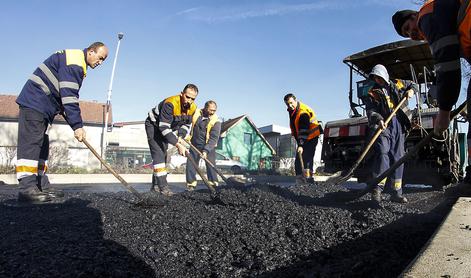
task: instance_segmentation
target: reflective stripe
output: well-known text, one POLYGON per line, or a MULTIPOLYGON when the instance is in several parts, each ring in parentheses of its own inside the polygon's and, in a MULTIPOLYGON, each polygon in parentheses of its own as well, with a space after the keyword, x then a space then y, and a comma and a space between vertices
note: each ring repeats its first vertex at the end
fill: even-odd
POLYGON ((167 175, 167 171, 162 171, 164 172, 159 172, 153 174, 158 177, 165 176, 167 175))
POLYGON ((154 165, 153 164, 154 169, 161 168, 165 168, 166 164, 164 163, 159 163, 154 165))
POLYGON ((49 89, 42 79, 36 75, 33 74, 30 78, 31 82, 32 81, 41 87, 41 88, 46 95, 50 95, 51 93, 49 89))
POLYGON ((172 133, 172 130, 170 129, 164 129, 166 130, 162 131, 162 135, 165 136, 170 133, 172 133))
POLYGON ((394 185, 394 190, 396 190, 396 191, 402 188, 402 180, 394 180, 394 184, 393 187, 394 185))
POLYGON ((53 85, 57 92, 59 92, 59 83, 57 79, 49 68, 43 63, 39 65, 39 67, 41 70, 46 76, 53 85))
POLYGON ((171 124, 169 123, 164 122, 160 122, 159 125, 159 127, 163 126, 167 127, 171 127, 171 124))
POLYGON ((187 182, 187 186, 190 187, 196 187, 197 185, 197 181, 192 181, 194 182, 187 182))
POLYGON ((458 59, 448 62, 446 62, 435 64, 435 70, 438 72, 447 72, 456 70, 460 69, 461 65, 460 64, 460 60, 458 59))
POLYGON ((378 185, 383 186, 385 185, 387 178, 385 178, 379 182, 378 185))
POLYGON ((156 106, 155 108, 151 109, 149 113, 148 114, 148 115, 152 122, 157 122, 157 118, 159 114, 158 111, 158 107, 156 106))
POLYGON ((24 166, 16 166, 16 172, 18 173, 22 172, 20 173, 28 173, 37 174, 38 172, 38 167, 24 166))
POLYGON ((19 166, 26 166, 37 167, 37 166, 39 162, 37 160, 23 159, 18 159, 16 165, 19 166))
POLYGON ((65 105, 65 104, 78 103, 79 101, 77 97, 76 97, 70 96, 72 97, 63 97, 62 100, 62 104, 65 105))
POLYGON ((148 114, 149 117, 152 122, 156 122, 156 119, 154 115, 153 111, 150 111, 148 114))
POLYGON ((59 84, 60 88, 69 88, 77 90, 79 90, 79 84, 75 82, 65 81, 61 81, 59 84))
POLYGON ((435 55, 438 50, 451 45, 459 45, 458 35, 450 35, 442 38, 430 45, 430 48, 433 54, 435 55))

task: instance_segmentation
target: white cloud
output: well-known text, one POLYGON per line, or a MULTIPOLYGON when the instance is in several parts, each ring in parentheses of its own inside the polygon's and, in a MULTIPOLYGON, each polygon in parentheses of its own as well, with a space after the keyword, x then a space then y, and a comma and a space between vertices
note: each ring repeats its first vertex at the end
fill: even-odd
POLYGON ((208 23, 214 23, 226 21, 234 21, 260 17, 279 16, 294 13, 298 13, 314 11, 319 11, 329 9, 337 9, 343 7, 336 1, 318 1, 314 3, 302 4, 278 4, 237 7, 207 7, 191 8, 177 13, 177 15, 185 15, 191 20, 207 22, 208 23))
POLYGON ((176 13, 176 16, 184 16, 191 20, 209 23, 216 23, 220 22, 244 20, 254 18, 280 16, 298 13, 319 12, 337 10, 342 10, 359 6, 373 9, 377 7, 383 6, 399 8, 411 8, 412 0, 329 0, 319 0, 314 2, 301 4, 261 4, 240 6, 198 7, 190 8, 176 13))

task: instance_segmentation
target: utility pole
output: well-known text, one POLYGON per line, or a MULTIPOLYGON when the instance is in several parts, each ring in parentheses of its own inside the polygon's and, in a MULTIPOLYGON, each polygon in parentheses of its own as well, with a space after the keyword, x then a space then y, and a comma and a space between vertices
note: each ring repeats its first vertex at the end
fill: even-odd
POLYGON ((120 46, 121 39, 124 37, 124 33, 120 32, 119 34, 118 32, 118 41, 114 59, 109 87, 107 93, 107 99, 105 113, 105 120, 102 135, 101 157, 104 157, 106 161, 106 159, 105 154, 106 156, 106 144, 107 146, 106 137, 108 126, 109 113, 111 102, 112 88, 117 60, 118 55, 120 46))

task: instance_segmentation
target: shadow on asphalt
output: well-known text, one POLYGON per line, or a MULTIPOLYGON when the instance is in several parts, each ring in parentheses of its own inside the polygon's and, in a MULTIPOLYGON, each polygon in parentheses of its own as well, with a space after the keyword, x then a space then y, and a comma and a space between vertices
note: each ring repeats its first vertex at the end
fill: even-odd
POLYGON ((103 224, 100 212, 96 209, 89 207, 90 202, 78 199, 70 199, 63 203, 53 203, 33 205, 18 206, 14 200, 6 200, 0 203, 0 228, 0 273, 0 277, 142 277, 155 277, 154 271, 140 258, 135 256, 125 247, 113 241, 104 238, 103 224))
POLYGON ((420 214, 408 214, 389 224, 376 229, 372 226, 372 231, 362 235, 354 240, 347 235, 340 244, 316 251, 310 255, 300 258, 288 267, 278 268, 259 277, 398 277, 414 259, 444 219, 452 206, 453 202, 443 202, 428 213, 420 214))

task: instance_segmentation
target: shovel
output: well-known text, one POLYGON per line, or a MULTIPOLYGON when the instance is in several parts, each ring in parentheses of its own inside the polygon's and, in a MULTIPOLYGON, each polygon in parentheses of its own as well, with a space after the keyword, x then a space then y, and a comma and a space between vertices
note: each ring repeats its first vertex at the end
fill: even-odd
MULTIPOLYGON (((387 177, 396 169, 407 160, 417 153, 418 151, 432 140, 433 136, 434 136, 434 132, 430 132, 427 136, 422 139, 415 147, 408 152, 400 159, 395 163, 387 170, 383 173, 377 177, 372 179, 367 182, 367 187, 359 193, 354 196, 349 200, 351 201, 355 200, 372 191, 372 190, 377 183, 387 177)), ((460 106, 451 112, 450 116, 450 120, 452 120, 463 111, 465 110, 467 105, 466 99, 460 106)))
POLYGON ((215 188, 212 186, 204 175, 196 162, 190 154, 188 150, 186 154, 188 160, 194 167, 198 174, 201 178, 210 191, 211 193, 211 198, 213 198, 217 197, 215 188))
MULTIPOLYGON (((354 171, 360 164, 366 156, 373 145, 377 139, 385 129, 379 127, 360 156, 349 170, 345 172, 341 171, 337 172, 326 180, 326 185, 331 185, 331 186, 340 184, 345 182, 349 180, 353 174, 354 171)), ((391 120, 408 98, 409 97, 405 96, 394 109, 384 122, 385 126, 387 127, 391 120)))
POLYGON ((202 155, 202 154, 189 140, 185 139, 184 139, 189 145, 207 164, 208 165, 214 169, 217 173, 223 180, 227 185, 238 186, 244 186, 245 184, 244 182, 238 181, 234 178, 233 177, 227 178, 226 178, 220 170, 208 159, 202 155))
POLYGON ((82 139, 84 140, 82 141, 87 147, 96 157, 108 171, 114 175, 128 191, 135 195, 139 200, 143 199, 141 195, 137 190, 132 187, 114 170, 108 164, 96 151, 88 142, 86 139, 82 139))
POLYGON ((298 161, 299 159, 302 173, 302 184, 307 183, 307 179, 305 175, 304 161, 303 160, 302 153, 303 152, 297 151, 298 161))

